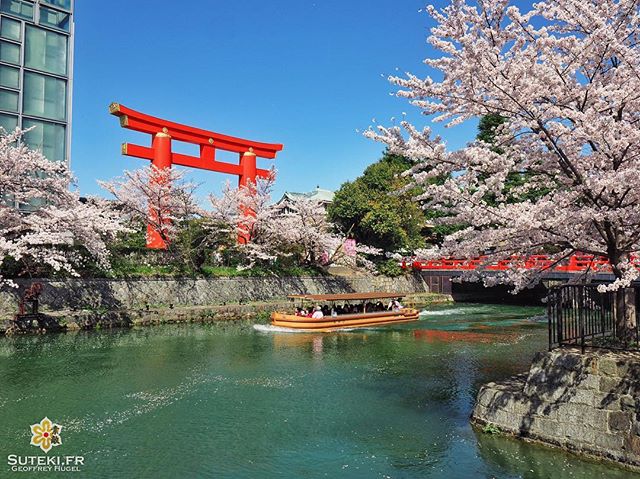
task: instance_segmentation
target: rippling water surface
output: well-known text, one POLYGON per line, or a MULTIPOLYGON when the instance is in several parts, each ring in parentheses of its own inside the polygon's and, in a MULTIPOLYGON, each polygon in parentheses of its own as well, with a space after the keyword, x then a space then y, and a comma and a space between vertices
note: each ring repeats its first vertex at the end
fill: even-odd
POLYGON ((46 416, 63 426, 63 443, 48 455, 84 455, 86 467, 71 477, 109 478, 120 477, 186 478, 197 477, 250 478, 463 478, 474 477, 517 478, 628 478, 628 472, 541 447, 473 431, 468 422, 476 392, 482 383, 525 371, 534 353, 546 349, 546 328, 541 309, 503 306, 455 305, 428 310, 418 323, 375 329, 326 334, 286 333, 254 330, 249 323, 164 326, 133 330, 0 339, 0 477, 19 477, 7 471, 6 455, 39 453, 29 442, 29 426, 46 416))

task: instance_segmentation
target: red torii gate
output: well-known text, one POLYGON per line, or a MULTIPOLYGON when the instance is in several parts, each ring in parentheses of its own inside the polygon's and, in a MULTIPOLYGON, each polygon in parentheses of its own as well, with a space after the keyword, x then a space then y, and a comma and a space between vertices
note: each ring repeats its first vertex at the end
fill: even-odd
MULTIPOLYGON (((158 168, 170 168, 173 164, 235 175, 239 177, 239 186, 245 186, 250 182, 255 183, 258 177, 266 177, 270 174, 269 170, 257 168, 256 157, 275 159, 277 152, 283 150, 283 145, 263 143, 225 135, 161 119, 133 110, 118 103, 112 103, 109 108, 111 114, 119 117, 121 126, 128 129, 152 135, 152 147, 147 147, 126 143, 122 143, 122 154, 149 160, 158 168), (171 152, 171 139, 198 145, 200 150, 200 157, 171 152), (239 164, 216 161, 215 155, 216 149, 239 153, 239 164)), ((167 246, 158 231, 148 224, 147 247, 155 249, 166 249, 167 246)), ((239 241, 246 242, 248 238, 240 236, 239 241)))

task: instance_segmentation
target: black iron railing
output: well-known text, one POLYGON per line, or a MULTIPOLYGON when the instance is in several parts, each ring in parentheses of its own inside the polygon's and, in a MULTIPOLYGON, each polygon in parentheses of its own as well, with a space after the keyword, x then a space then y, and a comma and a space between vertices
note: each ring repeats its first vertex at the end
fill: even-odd
POLYGON ((639 312, 638 303, 640 292, 638 287, 631 288, 631 294, 627 294, 627 301, 616 300, 624 292, 599 292, 595 283, 586 285, 563 285, 550 288, 547 300, 549 332, 549 350, 559 347, 579 347, 584 351, 588 347, 616 349, 635 349, 640 347, 637 322, 631 337, 627 336, 623 342, 619 340, 616 317, 625 317, 630 313, 639 312))

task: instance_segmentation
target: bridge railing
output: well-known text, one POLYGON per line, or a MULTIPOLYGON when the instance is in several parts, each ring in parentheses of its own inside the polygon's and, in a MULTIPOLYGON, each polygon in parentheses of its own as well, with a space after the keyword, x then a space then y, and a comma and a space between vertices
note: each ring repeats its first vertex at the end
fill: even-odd
MULTIPOLYGON (((547 255, 513 256, 509 258, 492 262, 489 256, 481 256, 474 258, 443 258, 428 260, 404 260, 401 265, 405 268, 411 268, 424 271, 435 270, 453 270, 460 271, 482 269, 488 271, 505 271, 514 267, 530 269, 547 269, 551 272, 572 273, 579 273, 591 270, 601 273, 611 273, 612 269, 607 257, 577 253, 558 263, 547 255)), ((640 257, 632 256, 630 261, 635 267, 640 269, 640 257)))
MULTIPOLYGON (((563 285, 550 288, 547 298, 547 307, 549 342, 549 350, 561 347, 580 347, 584 353, 585 347, 615 349, 627 349, 632 346, 636 348, 640 346, 638 329, 636 325, 634 344, 622 346, 615 340, 617 336, 616 323, 616 303, 615 298, 616 292, 599 292, 595 283, 586 285, 563 285)), ((635 287, 635 310, 639 311, 638 304, 640 288, 635 287)), ((620 313, 626 315, 626 310, 620 313)))

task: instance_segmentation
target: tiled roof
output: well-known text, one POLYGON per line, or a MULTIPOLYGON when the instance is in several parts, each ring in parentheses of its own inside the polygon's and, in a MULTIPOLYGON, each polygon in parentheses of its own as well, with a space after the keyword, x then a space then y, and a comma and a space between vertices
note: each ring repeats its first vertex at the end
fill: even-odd
POLYGON ((305 198, 318 201, 323 202, 329 203, 333 201, 335 193, 329 190, 317 188, 310 192, 305 193, 293 192, 285 192, 283 196, 278 203, 278 204, 288 199, 293 200, 301 198, 305 198))

